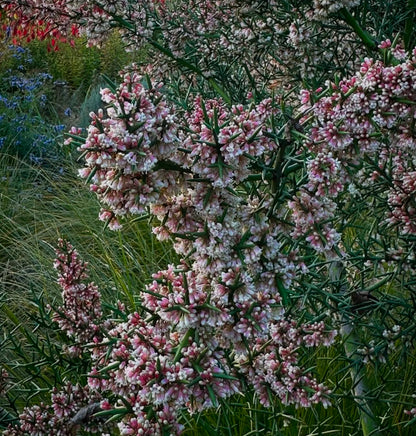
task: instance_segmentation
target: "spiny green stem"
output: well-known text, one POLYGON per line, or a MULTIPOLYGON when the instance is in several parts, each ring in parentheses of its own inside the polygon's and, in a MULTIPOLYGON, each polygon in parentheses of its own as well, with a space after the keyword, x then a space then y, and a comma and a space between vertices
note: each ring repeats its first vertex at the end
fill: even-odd
POLYGON ((10 424, 15 423, 17 423, 19 421, 18 417, 17 417, 9 412, 5 409, 1 407, 0 408, 0 429, 5 428, 10 424))
POLYGON ((176 353, 174 357, 174 363, 176 363, 181 359, 182 355, 182 349, 188 346, 189 338, 194 336, 195 330, 196 329, 190 328, 184 335, 179 345, 178 346, 176 353))
POLYGON ((354 16, 346 9, 342 8, 340 11, 340 13, 345 22, 351 26, 357 35, 362 41, 369 50, 374 50, 378 47, 376 42, 367 31, 364 30, 354 16))
POLYGON ((181 173, 191 173, 191 170, 189 170, 172 161, 168 160, 162 160, 157 162, 154 168, 154 172, 162 169, 164 170, 171 171, 177 171, 181 173))
MULTIPOLYGON (((366 397, 367 391, 367 377, 361 365, 351 365, 350 370, 353 386, 354 397, 359 409, 362 431, 364 436, 377 436, 381 434, 377 420, 366 397)), ((348 317, 344 315, 342 321, 343 323, 340 329, 340 334, 343 340, 345 352, 347 359, 351 361, 359 361, 359 357, 357 350, 359 342, 359 338, 352 321, 348 317)), ((338 287, 338 293, 347 294, 346 284, 342 282, 344 267, 341 261, 334 260, 329 267, 329 276, 332 283, 338 287)))
POLYGON ((408 51, 411 47, 410 47, 412 40, 412 35, 413 29, 415 25, 416 0, 408 0, 406 10, 407 8, 407 17, 405 23, 404 33, 403 38, 405 46, 405 47, 408 51))
POLYGON ((172 51, 162 45, 158 42, 153 39, 148 38, 148 41, 153 47, 174 61, 179 65, 184 67, 194 72, 208 82, 215 91, 217 91, 227 104, 231 104, 232 101, 230 96, 226 92, 213 78, 209 78, 204 75, 203 71, 196 66, 184 59, 175 56, 172 51))

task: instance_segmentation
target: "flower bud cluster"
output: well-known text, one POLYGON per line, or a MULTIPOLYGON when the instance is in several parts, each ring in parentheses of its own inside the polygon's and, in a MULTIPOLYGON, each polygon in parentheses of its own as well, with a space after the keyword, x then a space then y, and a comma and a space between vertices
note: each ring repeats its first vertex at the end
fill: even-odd
MULTIPOLYGON (((94 350, 93 359, 96 365, 89 378, 89 386, 104 393, 115 394, 129 404, 130 413, 123 420, 119 426, 121 434, 139 434, 158 435, 169 429, 176 434, 181 433, 182 427, 178 422, 178 414, 184 406, 191 410, 201 410, 214 405, 215 397, 224 398, 240 390, 240 385, 237 379, 230 374, 231 370, 223 352, 218 350, 214 351, 200 339, 195 342, 197 334, 195 329, 191 329, 183 336, 172 328, 172 324, 163 320, 152 325, 135 312, 124 323, 120 323, 108 332, 107 337, 111 344, 109 349, 104 342, 94 350), (129 433, 133 428, 135 433, 129 433)), ((102 405, 105 410, 114 407, 108 402, 102 405)))
POLYGON ((160 168, 161 162, 170 161, 171 165, 175 159, 175 148, 173 144, 177 138, 177 118, 158 90, 162 85, 153 87, 151 83, 143 84, 143 79, 133 66, 129 71, 122 72, 123 81, 114 93, 108 88, 101 91, 102 99, 108 106, 105 113, 100 109, 97 114, 91 113, 92 121, 88 129, 88 136, 79 148, 83 155, 88 166, 80 171, 81 176, 92 182, 90 189, 95 192, 106 207, 100 214, 100 219, 108 222, 111 229, 120 228, 119 217, 129 214, 144 214, 151 203, 163 202, 158 198, 167 196, 176 184, 178 176, 175 172, 168 172, 160 168))
POLYGON ((83 387, 67 382, 61 390, 53 389, 51 395, 51 405, 42 404, 24 408, 22 412, 19 416, 20 426, 15 426, 11 425, 2 433, 5 436, 45 435, 58 436, 74 434, 78 428, 82 423, 82 430, 92 434, 106 434, 105 430, 109 429, 111 425, 105 425, 103 421, 92 416, 94 412, 90 413, 87 419, 77 422, 76 415, 81 409, 90 407, 93 410, 94 404, 101 402, 101 397, 98 393, 93 391, 87 386, 83 387))
POLYGON ((328 92, 320 96, 313 105, 310 100, 313 96, 307 92, 302 93, 303 108, 311 110, 315 121, 306 145, 312 154, 308 164, 308 181, 302 188, 297 198, 292 201, 293 215, 296 227, 292 235, 297 236, 309 232, 310 245, 319 250, 328 250, 338 242, 339 236, 330 224, 337 210, 336 200, 341 196, 354 191, 355 195, 384 186, 385 223, 397 226, 401 234, 416 234, 416 210, 413 195, 416 188, 414 127, 416 92, 416 50, 410 56, 391 66, 379 61, 366 58, 359 71, 351 78, 342 80, 338 84, 330 83, 328 92), (354 190, 348 189, 354 181, 354 190))
POLYGON ((246 360, 241 362, 242 371, 246 373, 247 378, 253 385, 259 397, 260 403, 267 407, 271 405, 271 399, 276 394, 284 404, 295 404, 304 408, 320 402, 326 409, 330 404, 328 398, 329 390, 322 384, 318 384, 315 379, 298 366, 298 351, 301 346, 310 347, 322 344, 330 346, 333 342, 336 334, 334 331, 327 333, 323 322, 308 324, 297 326, 295 321, 282 319, 271 326, 270 333, 270 339, 266 342, 258 340, 253 350, 262 351, 254 354, 254 361, 248 365, 246 360))
POLYGON ((87 277, 86 270, 87 264, 79 259, 77 252, 68 241, 60 240, 59 247, 56 251, 56 259, 54 265, 59 274, 58 278, 58 282, 62 290, 63 306, 57 308, 54 314, 53 319, 68 336, 73 339, 76 345, 71 350, 71 354, 80 354, 81 350, 80 346, 89 343, 95 338, 100 337, 100 327, 102 315, 101 302, 101 297, 96 285, 92 282, 88 283, 83 283, 87 277))
POLYGON ((7 371, 5 369, 1 368, 0 371, 0 396, 5 395, 9 380, 9 375, 7 371))
POLYGON ((208 178, 214 187, 224 188, 240 182, 246 178, 250 173, 249 167, 253 160, 261 156, 266 156, 276 149, 276 144, 274 140, 266 135, 270 133, 267 128, 265 122, 277 110, 273 107, 271 98, 262 101, 256 105, 246 108, 242 105, 235 105, 228 109, 223 102, 216 100, 203 101, 200 96, 195 99, 192 112, 188 113, 185 120, 190 133, 186 132, 180 138, 183 142, 183 146, 189 153, 187 167, 191 168, 194 175, 200 178, 208 178))

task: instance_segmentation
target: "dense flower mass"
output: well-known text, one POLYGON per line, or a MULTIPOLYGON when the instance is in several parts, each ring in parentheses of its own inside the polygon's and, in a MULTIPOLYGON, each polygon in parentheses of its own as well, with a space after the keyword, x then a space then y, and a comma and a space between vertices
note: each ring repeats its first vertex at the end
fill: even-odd
POLYGON ((82 354, 79 345, 91 347, 92 366, 86 387, 67 383, 62 390, 54 389, 51 395, 51 405, 42 404, 25 408, 19 417, 20 426, 9 426, 4 436, 32 434, 70 435, 79 425, 92 434, 105 430, 104 421, 99 415, 119 416, 118 427, 121 435, 143 435, 181 434, 184 427, 180 422, 180 412, 185 409, 193 412, 216 406, 219 400, 243 391, 243 383, 251 383, 264 406, 270 405, 270 395, 275 395, 286 404, 306 406, 317 403, 329 404, 329 391, 299 366, 299 346, 312 347, 333 344, 335 331, 327 331, 323 322, 299 325, 284 318, 282 308, 272 309, 277 300, 267 297, 264 291, 257 302, 249 295, 236 297, 233 305, 232 286, 235 282, 232 272, 225 274, 217 286, 221 298, 217 299, 208 281, 209 273, 191 271, 185 264, 154 274, 154 281, 143 292, 143 307, 150 318, 133 312, 123 320, 104 321, 100 305, 100 295, 93 284, 82 284, 87 277, 86 264, 79 259, 77 253, 67 241, 60 241, 55 266, 59 273, 58 281, 63 290, 64 306, 57 309, 53 319, 76 345, 70 350, 73 357, 82 354), (239 310, 240 316, 233 315, 231 309, 239 310))
POLYGON ((123 82, 114 94, 110 89, 102 89, 102 99, 108 106, 106 117, 101 109, 97 114, 92 113, 92 122, 89 127, 87 140, 78 148, 85 157, 88 166, 79 173, 93 182, 91 188, 99 197, 107 208, 101 211, 100 219, 108 222, 110 227, 114 229, 119 227, 119 217, 128 214, 144 214, 151 203, 157 203, 160 196, 166 196, 177 183, 177 175, 164 170, 164 164, 174 166, 175 156, 175 143, 177 135, 177 119, 174 113, 158 90, 161 84, 155 87, 149 81, 146 85, 142 83, 142 78, 134 68, 123 74, 123 82))
MULTIPOLYGON (((268 392, 278 396, 282 401, 306 406, 318 402, 328 403, 327 390, 299 367, 298 347, 333 343, 334 332, 326 332, 324 323, 297 327, 295 322, 286 320, 278 285, 290 287, 295 276, 306 269, 294 251, 286 253, 279 241, 280 224, 266 212, 272 200, 265 189, 252 196, 237 195, 237 191, 251 178, 254 163, 260 161, 268 168, 279 150, 271 122, 278 112, 270 98, 248 107, 240 105, 229 108, 220 100, 203 100, 199 95, 183 118, 187 126, 179 130, 173 110, 156 89, 133 69, 122 76, 123 82, 115 92, 105 89, 101 94, 109 108, 93 115, 86 141, 78 147, 84 154, 87 167, 80 174, 92 183, 91 187, 108 207, 108 211, 100 213, 110 218, 110 227, 117 228, 119 215, 152 213, 161 221, 154 231, 160 239, 173 238, 175 249, 184 259, 181 265, 154 274, 154 281, 142 293, 142 305, 153 321, 149 323, 137 313, 108 331, 102 341, 97 340, 93 355, 94 365, 89 382, 92 388, 116 394, 116 398, 129 398, 128 411, 119 426, 122 434, 162 434, 167 428, 179 434, 178 412, 183 406, 193 411, 215 406, 217 398, 225 398, 241 390, 241 377, 252 383, 263 404, 269 405, 268 392)), ((72 135, 70 139, 81 142, 81 138, 72 135)), ((109 408, 121 406, 106 404, 109 408)))
POLYGON ((154 280, 142 293, 142 305, 153 321, 149 322, 138 314, 131 315, 126 323, 119 324, 109 331, 101 344, 97 342, 93 356, 95 364, 89 383, 93 388, 129 399, 128 412, 120 425, 121 434, 162 434, 167 428, 179 434, 178 412, 183 406, 193 411, 215 406, 217 398, 225 398, 242 389, 241 377, 252 383, 263 405, 269 405, 269 392, 286 403, 307 406, 317 402, 328 404, 328 391, 299 366, 298 348, 332 344, 335 332, 327 332, 323 323, 297 326, 295 321, 286 319, 278 287, 290 287, 295 277, 307 270, 295 251, 284 250, 278 236, 284 229, 275 216, 268 213, 273 201, 269 191, 261 188, 253 195, 243 195, 241 190, 250 179, 260 161, 265 168, 271 167, 281 147, 275 137, 272 121, 279 113, 271 98, 249 106, 236 105, 229 108, 220 100, 205 100, 198 96, 184 116, 182 129, 177 129, 178 113, 149 82, 134 70, 122 75, 123 82, 115 93, 106 88, 102 92, 103 100, 108 104, 107 113, 92 114, 92 122, 84 144, 78 136, 79 149, 84 152, 86 167, 80 174, 92 183, 91 187, 109 208, 100 214, 110 218, 110 226, 117 229, 119 216, 151 213, 161 222, 153 230, 160 239, 173 238, 175 251, 183 258, 182 264, 154 274, 154 280))
POLYGON ((104 421, 91 416, 99 410, 98 405, 101 399, 100 395, 90 390, 88 386, 82 387, 78 385, 74 385, 69 382, 60 390, 54 388, 51 394, 51 405, 42 403, 40 405, 24 408, 22 412, 19 416, 20 426, 14 426, 10 425, 8 429, 3 432, 4 436, 48 435, 55 436, 60 436, 69 435, 77 432, 81 425, 83 430, 93 434, 106 434, 106 430, 110 429, 112 425, 105 425, 104 421))
POLYGON ((101 336, 99 330, 99 326, 102 316, 100 294, 95 284, 91 282, 87 284, 83 282, 87 278, 86 269, 86 263, 79 260, 77 251, 67 241, 59 240, 59 248, 56 253, 57 257, 54 266, 58 270, 59 274, 58 282, 62 290, 62 297, 64 305, 56 310, 53 318, 64 332, 71 338, 73 338, 77 346, 74 346, 72 352, 81 353, 79 345, 83 345, 101 336))
POLYGON ((312 155, 308 163, 308 181, 302 188, 298 196, 290 203, 293 210, 293 216, 296 226, 293 234, 297 236, 309 232, 308 238, 313 246, 319 250, 329 250, 339 241, 339 236, 330 223, 337 213, 336 200, 346 193, 359 195, 384 186, 383 194, 386 212, 385 222, 397 227, 401 234, 416 234, 416 211, 414 202, 415 182, 415 141, 414 136, 416 65, 416 51, 403 59, 403 52, 397 48, 392 52, 400 57, 394 66, 386 65, 382 62, 366 58, 357 74, 336 84, 329 82, 329 90, 312 105, 310 93, 303 93, 304 109, 311 109, 315 121, 307 145, 312 155))
POLYGON ((91 374, 89 381, 90 386, 101 391, 116 394, 118 398, 127 398, 129 411, 119 426, 121 434, 130 434, 132 428, 135 434, 158 435, 169 429, 175 434, 179 434, 184 427, 178 423, 178 415, 181 409, 186 407, 192 410, 200 410, 212 406, 216 397, 225 398, 239 390, 239 382, 229 374, 230 369, 222 351, 214 351, 200 340, 196 343, 192 334, 186 334, 182 337, 178 332, 171 331, 171 324, 160 322, 153 326, 144 320, 138 313, 129 316, 128 321, 118 325, 108 332, 108 338, 113 344, 109 355, 107 347, 97 347, 93 357, 96 365, 91 374))
POLYGON ((242 105, 235 105, 229 110, 222 101, 214 100, 203 101, 201 97, 196 97, 192 111, 186 115, 186 123, 189 131, 181 135, 183 147, 188 151, 188 162, 185 167, 190 167, 195 177, 204 178, 212 181, 212 186, 223 188, 237 184, 245 179, 250 173, 250 165, 256 158, 266 156, 276 149, 276 144, 271 137, 266 136, 269 130, 266 125, 266 121, 277 111, 273 107, 272 99, 263 100, 259 104, 246 108, 242 105))

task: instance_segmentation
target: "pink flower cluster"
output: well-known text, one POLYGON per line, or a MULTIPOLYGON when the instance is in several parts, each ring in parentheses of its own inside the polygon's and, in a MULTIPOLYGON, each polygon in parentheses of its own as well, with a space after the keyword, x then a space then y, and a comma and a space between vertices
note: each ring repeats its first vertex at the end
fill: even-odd
POLYGON ((71 353, 76 354, 81 354, 81 346, 86 344, 101 336, 100 331, 100 325, 102 321, 101 297, 96 285, 92 282, 88 283, 83 283, 87 277, 86 269, 87 264, 79 259, 77 252, 68 241, 60 240, 59 247, 56 251, 56 259, 54 265, 59 274, 58 278, 58 282, 62 290, 63 306, 56 309, 53 318, 67 335, 74 340, 75 344, 71 349, 71 353))
POLYGON ((258 340, 254 347, 255 352, 253 362, 241 361, 241 368, 258 393, 260 403, 267 407, 271 405, 273 397, 277 395, 283 404, 294 404, 308 408, 311 404, 322 403, 325 408, 331 405, 328 398, 329 390, 322 384, 318 384, 315 379, 298 366, 298 351, 301 346, 312 347, 322 344, 327 346, 333 343, 336 332, 325 332, 325 326, 322 322, 297 326, 295 321, 282 320, 271 325, 270 332, 270 338, 266 341, 258 340))
POLYGON ((177 138, 177 118, 158 90, 162 85, 153 86, 150 82, 143 84, 144 78, 139 75, 134 65, 129 70, 121 73, 123 81, 115 93, 108 89, 102 89, 102 99, 108 106, 106 114, 100 109, 97 114, 91 112, 92 122, 88 129, 88 136, 79 149, 84 155, 87 167, 80 171, 80 175, 92 182, 91 190, 95 192, 107 208, 101 211, 100 219, 108 222, 111 229, 120 228, 119 217, 129 214, 142 214, 146 212, 150 204, 162 201, 159 197, 165 197, 177 182, 178 174, 164 170, 163 163, 172 165, 175 158, 175 145, 177 138))
POLYGON ((92 417, 93 413, 79 421, 80 412, 82 408, 98 409, 93 406, 101 401, 100 395, 92 391, 88 386, 83 387, 67 382, 59 392, 55 387, 51 394, 51 404, 42 404, 24 408, 19 416, 20 426, 14 426, 10 425, 8 429, 3 432, 4 436, 46 435, 55 436, 61 436, 75 434, 81 424, 83 430, 92 434, 106 434, 105 431, 111 428, 111 424, 106 426, 103 421, 98 418, 92 417))
MULTIPOLYGON (((180 410, 198 411, 217 405, 218 398, 226 398, 242 390, 241 379, 251 382, 264 405, 270 405, 263 398, 265 390, 285 402, 306 406, 319 402, 327 405, 329 391, 298 365, 298 349, 302 346, 332 345, 335 335, 334 331, 327 331, 323 323, 296 325, 295 321, 282 320, 283 308, 271 309, 275 300, 260 295, 242 303, 233 304, 229 303, 231 290, 224 284, 217 285, 222 292, 220 302, 215 296, 202 273, 197 274, 183 265, 177 268, 171 267, 154 275, 154 281, 143 293, 143 308, 148 315, 147 319, 137 313, 131 314, 125 322, 118 323, 108 330, 101 341, 96 341, 92 353, 93 368, 88 379, 90 388, 100 392, 105 399, 101 404, 102 409, 116 412, 122 410, 119 425, 121 435, 137 434, 160 435, 165 433, 180 434, 184 428, 180 423, 180 410), (239 318, 232 314, 231 308, 241 308, 239 318), (264 362, 274 368, 273 372, 265 371, 264 362), (116 403, 108 401, 115 396, 116 403), (253 300, 262 297, 264 302, 253 300)), ((231 272, 222 276, 230 287, 234 280, 231 272)))
MULTIPOLYGON (((297 326, 296 322, 281 319, 282 309, 270 319, 260 308, 260 303, 247 301, 233 306, 243 308, 240 323, 235 324, 236 317, 230 313, 230 295, 224 295, 228 286, 229 294, 236 277, 231 271, 223 275, 221 311, 204 276, 187 269, 185 263, 178 270, 171 267, 154 275, 154 282, 143 292, 143 309, 150 315, 147 319, 137 313, 129 315, 125 322, 100 323, 101 312, 84 305, 84 298, 73 304, 78 289, 81 297, 91 298, 92 307, 99 308, 99 294, 83 295, 88 286, 80 284, 87 277, 86 264, 78 259, 78 254, 69 243, 60 240, 55 265, 59 272, 59 283, 63 288, 64 307, 68 314, 65 320, 59 312, 55 318, 66 333, 77 341, 93 340, 94 345, 91 351, 93 366, 88 379, 88 386, 82 387, 68 383, 60 391, 53 389, 51 396, 51 405, 42 404, 25 408, 19 417, 20 425, 8 427, 4 436, 15 436, 27 434, 58 435, 71 434, 80 424, 86 432, 104 434, 103 421, 93 415, 98 411, 107 411, 113 416, 120 414, 118 426, 121 435, 145 435, 180 434, 183 429, 179 414, 181 410, 198 411, 218 405, 218 400, 242 391, 241 379, 251 383, 265 406, 270 405, 270 395, 275 395, 286 404, 294 403, 306 407, 318 402, 327 405, 329 392, 298 365, 298 351, 301 346, 331 345, 336 332, 327 332, 324 323, 305 324, 297 326), (242 330, 241 320, 250 323, 251 329, 242 330), (84 321, 89 317, 90 327, 79 322, 80 316, 84 321), (95 334, 99 326, 102 334, 95 334)), ((264 302, 266 310, 274 302, 270 299, 264 302)))
MULTIPOLYGON (((230 375, 231 370, 224 353, 207 345, 194 329, 182 334, 172 329, 172 324, 163 320, 153 325, 134 312, 125 323, 119 324, 108 332, 107 339, 112 345, 109 349, 105 341, 96 347, 93 356, 95 365, 89 379, 89 386, 102 392, 115 394, 129 407, 119 426, 122 435, 132 434, 155 435, 164 434, 168 431, 172 434, 179 434, 183 428, 179 422, 179 412, 185 407, 191 410, 201 410, 216 404, 216 398, 225 398, 239 390, 240 386, 236 378, 230 375)), ((112 405, 106 400, 101 406, 105 409, 118 408, 118 404, 112 405)))
POLYGON ((186 167, 190 167, 195 177, 208 179, 213 182, 211 186, 223 188, 241 182, 250 174, 250 166, 253 161, 260 156, 266 156, 276 149, 276 142, 266 135, 269 131, 266 125, 266 120, 277 110, 273 108, 272 99, 269 98, 246 109, 243 105, 235 105, 228 109, 223 102, 216 100, 203 101, 200 96, 195 99, 193 109, 185 118, 188 129, 180 137, 183 143, 183 147, 189 152, 186 167))
POLYGON ((340 195, 361 195, 384 185, 384 206, 386 213, 386 223, 397 226, 401 234, 416 234, 416 213, 414 195, 416 185, 414 128, 416 92, 416 50, 408 57, 392 66, 366 58, 359 71, 352 78, 329 84, 329 90, 313 104, 309 101, 313 96, 305 91, 302 95, 303 109, 312 110, 314 121, 309 140, 305 143, 312 155, 308 163, 308 181, 302 188, 298 196, 289 204, 293 211, 292 217, 296 225, 293 235, 298 236, 308 232, 311 245, 318 250, 328 250, 338 242, 339 236, 331 224, 337 208, 336 202, 340 195))
MULTIPOLYGON (((294 403, 306 407, 319 402, 327 406, 329 391, 297 365, 299 347, 303 345, 308 347, 323 344, 333 344, 334 332, 326 333, 323 322, 297 327, 295 322, 279 321, 272 326, 270 340, 258 341, 252 350, 250 360, 247 354, 240 354, 231 368, 230 364, 233 360, 226 350, 219 348, 217 342, 220 332, 211 326, 189 327, 187 331, 183 325, 178 331, 172 330, 172 319, 161 318, 154 326, 136 313, 129 316, 128 320, 108 332, 107 339, 111 345, 110 350, 105 341, 95 348, 93 359, 96 365, 90 375, 89 382, 90 387, 101 392, 105 398, 109 392, 124 400, 112 405, 107 399, 100 404, 103 410, 116 410, 128 406, 119 427, 121 435, 138 434, 143 435, 180 434, 184 427, 178 423, 180 410, 186 408, 191 411, 198 411, 217 405, 218 398, 226 398, 242 389, 240 379, 244 376, 254 387, 264 405, 269 407, 271 396, 277 396, 286 404, 294 403), (218 338, 206 334, 210 329, 218 338)), ((164 307, 155 313, 161 314, 163 309, 168 313, 170 308, 164 304, 164 299, 160 298, 155 304, 164 307)), ((187 316, 189 306, 179 304, 173 307, 187 316)), ((203 303, 193 312, 210 310, 209 304, 203 303)))

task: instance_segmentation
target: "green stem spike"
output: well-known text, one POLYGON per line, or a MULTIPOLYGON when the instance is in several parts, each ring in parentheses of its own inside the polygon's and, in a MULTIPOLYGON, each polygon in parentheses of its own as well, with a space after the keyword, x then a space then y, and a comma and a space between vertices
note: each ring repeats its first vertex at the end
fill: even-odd
POLYGON ((377 50, 377 44, 376 42, 367 31, 363 29, 355 17, 346 9, 342 8, 340 11, 340 13, 345 22, 352 27, 352 28, 368 49, 373 50, 377 50))

